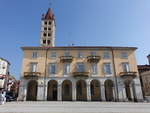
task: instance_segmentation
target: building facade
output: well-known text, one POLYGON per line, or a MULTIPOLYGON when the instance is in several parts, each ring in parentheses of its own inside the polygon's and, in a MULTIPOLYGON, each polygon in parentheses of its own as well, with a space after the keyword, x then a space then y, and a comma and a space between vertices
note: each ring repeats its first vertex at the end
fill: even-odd
POLYGON ((3 90, 7 90, 7 84, 8 80, 9 70, 10 63, 6 60, 2 58, 0 58, 0 91, 3 90))
POLYGON ((149 90, 150 86, 150 55, 147 56, 149 64, 147 65, 138 65, 138 69, 140 77, 141 84, 144 98, 144 100, 146 100, 150 102, 150 88, 149 90))
POLYGON ((22 100, 33 101, 38 100, 57 101, 142 101, 143 99, 137 66, 136 62, 135 53, 136 47, 114 47, 92 46, 69 46, 63 47, 55 46, 55 30, 56 28, 54 16, 49 8, 45 16, 43 13, 42 19, 40 45, 42 46, 36 47, 22 47, 24 55, 22 65, 21 79, 19 91, 19 96, 18 100, 22 100))

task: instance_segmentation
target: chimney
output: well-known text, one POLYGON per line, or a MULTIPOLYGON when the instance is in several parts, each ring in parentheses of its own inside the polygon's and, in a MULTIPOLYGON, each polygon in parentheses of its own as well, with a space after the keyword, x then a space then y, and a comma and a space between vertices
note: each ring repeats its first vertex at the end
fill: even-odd
POLYGON ((147 57, 148 58, 149 66, 150 64, 150 53, 147 57))

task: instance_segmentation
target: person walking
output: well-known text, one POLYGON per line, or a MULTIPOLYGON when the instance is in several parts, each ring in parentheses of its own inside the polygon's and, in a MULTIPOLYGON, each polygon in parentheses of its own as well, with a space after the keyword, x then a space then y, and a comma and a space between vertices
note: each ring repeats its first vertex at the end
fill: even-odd
POLYGON ((5 93, 6 95, 5 91, 0 91, 0 105, 1 105, 5 104, 6 100, 5 93))

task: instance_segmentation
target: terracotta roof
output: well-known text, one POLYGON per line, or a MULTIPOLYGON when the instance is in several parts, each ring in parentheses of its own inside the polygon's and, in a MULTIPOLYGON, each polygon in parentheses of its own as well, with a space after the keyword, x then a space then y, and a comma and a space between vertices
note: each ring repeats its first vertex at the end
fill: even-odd
POLYGON ((38 47, 21 47, 22 50, 35 50, 33 49, 37 50, 41 50, 52 49, 57 50, 55 49, 63 50, 67 49, 68 51, 69 49, 72 50, 83 49, 83 50, 87 49, 86 50, 90 49, 88 50, 108 50, 112 49, 117 50, 135 50, 138 48, 134 47, 123 47, 109 46, 63 46, 49 47, 42 47, 36 46, 38 47))
POLYGON ((150 65, 138 65, 138 69, 139 73, 142 73, 150 70, 150 65))
POLYGON ((138 69, 150 69, 150 65, 138 65, 138 69))
POLYGON ((51 9, 49 7, 48 10, 45 16, 45 19, 49 20, 50 19, 54 19, 54 15, 52 13, 51 9))

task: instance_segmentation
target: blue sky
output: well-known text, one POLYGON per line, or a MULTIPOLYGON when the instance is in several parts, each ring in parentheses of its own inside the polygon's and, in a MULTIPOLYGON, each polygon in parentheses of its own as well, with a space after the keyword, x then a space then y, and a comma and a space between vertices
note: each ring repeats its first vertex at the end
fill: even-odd
MULTIPOLYGON (((57 27, 56 36, 56 46, 67 46, 73 43, 78 46, 78 45, 89 46, 134 46, 139 48, 136 52, 136 56, 138 64, 148 64, 146 56, 150 53, 150 0, 51 0, 53 3, 52 8, 55 15, 57 27)), ((22 46, 39 46, 40 32, 40 21, 42 13, 46 12, 49 6, 49 0, 1 0, 0 5, 0 57, 7 59, 11 62, 10 72, 14 75, 19 79, 21 70, 22 60, 22 52, 20 48, 22 46)))

